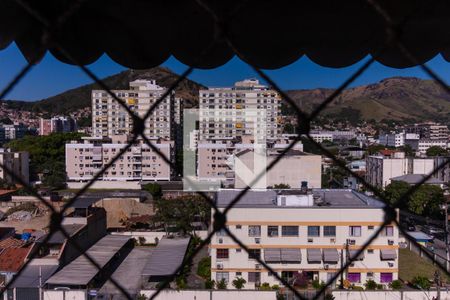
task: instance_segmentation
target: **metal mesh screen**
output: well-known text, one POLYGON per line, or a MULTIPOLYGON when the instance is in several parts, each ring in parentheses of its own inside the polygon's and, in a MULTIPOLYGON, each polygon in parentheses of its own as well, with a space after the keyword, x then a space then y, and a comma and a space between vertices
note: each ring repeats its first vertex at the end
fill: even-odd
MULTIPOLYGON (((362 253, 380 234, 388 224, 395 223, 406 238, 417 247, 421 247, 398 223, 396 210, 424 183, 447 165, 449 161, 445 161, 419 183, 411 187, 400 200, 396 207, 392 206, 378 189, 370 184, 363 178, 349 169, 346 164, 313 139, 310 134, 310 123, 352 83, 367 70, 375 60, 370 58, 311 113, 306 113, 261 69, 251 65, 255 72, 279 93, 284 101, 294 110, 297 117, 297 138, 286 148, 267 167, 266 172, 277 164, 290 149, 304 136, 334 162, 334 164, 361 181, 364 187, 373 193, 386 204, 383 224, 345 264, 323 288, 313 295, 301 293, 277 273, 263 259, 256 257, 257 262, 270 272, 292 293, 298 298, 303 299, 309 297, 318 298, 323 296, 327 289, 362 253)), ((184 80, 191 74, 193 68, 189 67, 166 92, 153 105, 142 118, 130 110, 126 104, 111 91, 112 87, 108 86, 86 67, 74 60, 68 50, 59 46, 57 40, 53 39, 53 35, 79 8, 83 1, 73 1, 64 14, 60 16, 56 22, 50 22, 46 17, 35 10, 26 1, 16 0, 21 6, 39 22, 44 30, 41 40, 42 48, 46 49, 49 44, 56 46, 65 58, 80 67, 82 71, 102 88, 108 92, 111 97, 129 113, 133 120, 133 136, 128 145, 124 148, 107 164, 81 189, 65 205, 61 210, 57 211, 29 186, 24 183, 8 167, 2 166, 3 170, 17 181, 24 185, 26 189, 41 201, 51 212, 50 230, 41 247, 46 243, 53 233, 60 231, 75 248, 82 252, 81 247, 71 240, 70 236, 61 225, 64 213, 76 200, 88 190, 91 185, 123 155, 138 138, 142 138, 148 146, 173 168, 178 168, 144 135, 145 121, 163 100, 170 93, 184 80)), ((184 262, 170 278, 160 284, 156 292, 152 295, 151 299, 156 298, 159 293, 170 285, 169 284, 184 267, 189 264, 202 247, 208 245, 213 235, 220 230, 225 230, 229 237, 248 253, 250 249, 241 241, 225 226, 227 221, 227 214, 245 195, 250 188, 246 187, 222 212, 217 208, 214 202, 207 194, 201 192, 197 193, 209 202, 214 212, 212 230, 206 238, 190 253, 186 256, 184 262)), ((387 12, 374 1, 366 0, 367 4, 384 19, 388 38, 385 45, 397 47, 408 61, 418 65, 418 61, 402 43, 400 37, 402 24, 394 24, 387 12)), ((220 18, 209 4, 201 0, 197 0, 198 4, 206 10, 215 20, 216 39, 211 45, 207 45, 198 56, 197 61, 201 62, 204 55, 213 49, 215 42, 226 42, 234 53, 245 59, 245 57, 227 36, 227 21, 220 18)), ((31 71, 35 62, 29 62, 0 93, 0 99, 4 99, 7 94, 31 71)), ((436 73, 424 64, 420 64, 421 68, 432 78, 450 95, 450 89, 436 73)), ((431 253, 424 252, 444 273, 450 275, 441 259, 437 260, 431 253)), ((132 299, 125 289, 117 282, 110 278, 113 284, 120 290, 124 297, 132 299)), ((94 266, 100 270, 100 266, 87 254, 82 253, 94 266)), ((0 291, 4 293, 14 282, 16 276, 0 291)), ((35 257, 39 251, 39 246, 30 256, 35 257)), ((261 174, 253 181, 255 182, 263 175, 261 174)), ((19 274, 26 268, 24 266, 19 274)), ((30 259, 25 265, 30 264, 30 259)))

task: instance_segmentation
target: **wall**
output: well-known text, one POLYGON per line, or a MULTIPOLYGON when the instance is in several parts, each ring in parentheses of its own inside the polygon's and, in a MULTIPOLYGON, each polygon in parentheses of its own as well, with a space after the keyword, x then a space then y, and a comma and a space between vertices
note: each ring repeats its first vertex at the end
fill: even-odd
POLYGON ((83 300, 87 299, 86 291, 82 290, 59 291, 57 290, 44 290, 43 293, 43 300, 83 300))
MULTIPOLYGON (((89 188, 94 189, 133 189, 140 190, 141 188, 139 181, 97 181, 89 188)), ((84 182, 67 182, 68 188, 73 189, 80 189, 86 185, 88 183, 84 182)))
MULTIPOLYGON (((432 299, 437 296, 436 291, 372 291, 333 291, 332 293, 336 300, 358 300, 362 299, 367 300, 406 300, 428 300, 432 299)), ((441 291, 441 299, 450 299, 450 292, 445 291, 445 289, 441 291)))
MULTIPOLYGON (((249 291, 248 290, 242 291, 229 291, 225 290, 221 291, 215 290, 184 290, 180 291, 170 290, 164 290, 154 299, 163 300, 188 300, 192 299, 199 300, 218 300, 241 299, 276 300, 276 291, 249 291)), ((155 291, 153 290, 143 290, 140 292, 150 298, 155 291)))
MULTIPOLYGON (((129 236, 136 239, 137 241, 141 237, 145 238, 147 244, 148 243, 155 243, 155 238, 158 238, 159 242, 166 234, 166 232, 162 232, 136 231, 128 231, 126 232, 111 232, 112 235, 116 235, 129 236)), ((204 231, 196 231, 196 235, 203 239, 207 237, 208 233, 206 230, 204 231)))

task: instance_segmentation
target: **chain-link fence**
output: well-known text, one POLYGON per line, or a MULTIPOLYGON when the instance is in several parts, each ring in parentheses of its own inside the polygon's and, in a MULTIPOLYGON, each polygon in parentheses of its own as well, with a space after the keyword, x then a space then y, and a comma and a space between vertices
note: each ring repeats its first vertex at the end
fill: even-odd
MULTIPOLYGON (((376 57, 388 48, 396 48, 411 65, 420 65, 423 70, 441 86, 444 91, 450 95, 450 88, 433 71, 414 56, 402 42, 402 26, 407 22, 394 22, 388 12, 374 0, 361 1, 384 19, 384 27, 386 31, 385 45, 380 45, 378 52, 374 54, 355 72, 336 89, 328 98, 315 108, 312 113, 305 112, 262 70, 254 65, 250 65, 258 75, 280 94, 282 99, 294 110, 297 117, 297 130, 298 136, 266 167, 267 172, 279 162, 288 151, 304 136, 337 166, 360 181, 366 190, 371 191, 374 195, 385 203, 384 209, 385 215, 383 223, 356 253, 343 266, 323 288, 309 296, 316 298, 323 297, 327 288, 341 276, 345 271, 381 233, 386 225, 395 223, 403 235, 413 244, 417 247, 422 247, 398 224, 396 209, 402 206, 415 191, 430 178, 448 165, 450 161, 446 160, 436 168, 434 172, 425 176, 421 182, 411 187, 402 197, 394 208, 379 189, 370 184, 358 174, 349 169, 345 163, 313 139, 310 134, 311 123, 348 87, 368 69, 374 62, 376 57)), ((100 271, 100 266, 75 242, 71 238, 68 232, 61 226, 64 214, 70 206, 91 187, 102 175, 107 170, 140 138, 169 165, 176 170, 177 166, 167 157, 144 135, 145 123, 156 107, 184 80, 190 75, 194 68, 189 66, 153 105, 142 118, 137 115, 111 90, 115 87, 108 86, 86 67, 72 56, 69 49, 65 49, 58 41, 59 30, 87 1, 80 0, 68 2, 64 13, 54 20, 49 20, 47 16, 33 6, 30 1, 16 0, 14 1, 41 26, 42 32, 40 43, 42 49, 35 49, 36 52, 45 51, 50 45, 58 50, 59 54, 67 61, 79 66, 83 72, 109 94, 131 117, 133 121, 132 140, 108 163, 58 211, 11 171, 6 167, 2 165, 3 170, 21 184, 47 207, 51 213, 51 217, 49 233, 40 245, 31 254, 31 258, 35 257, 55 232, 61 232, 70 244, 87 258, 89 262, 100 271)), ((150 298, 155 299, 160 292, 167 288, 184 266, 191 263, 193 258, 201 249, 209 244, 214 234, 220 230, 225 230, 229 237, 249 254, 249 247, 242 242, 225 226, 227 222, 227 214, 246 194, 251 188, 247 187, 223 210, 219 210, 212 199, 206 193, 198 192, 211 206, 214 212, 212 229, 208 236, 191 252, 186 256, 182 265, 166 280, 159 285, 157 290, 150 298)), ((252 61, 251 57, 241 52, 230 37, 228 29, 233 19, 233 15, 241 9, 242 5, 234 5, 225 20, 208 2, 201 0, 195 2, 208 13, 214 21, 214 40, 200 52, 194 65, 202 65, 202 59, 213 50, 218 43, 225 43, 238 56, 245 61, 252 61)), ((0 99, 4 99, 14 88, 32 69, 37 62, 37 59, 28 63, 1 92, 0 99)), ((301 299, 306 298, 306 294, 299 291, 276 272, 263 259, 256 257, 257 261, 283 284, 289 292, 301 299)), ((113 285, 128 299, 133 299, 122 286, 120 282, 116 282, 113 278, 109 278, 113 285)), ((2 293, 6 291, 25 268, 33 259, 29 259, 21 270, 7 285, 2 288, 2 293)), ((450 275, 442 261, 434 261, 444 273, 450 275)), ((427 250, 423 253, 433 260, 433 256, 427 250)), ((259 174, 252 182, 257 182, 263 174, 259 174)))

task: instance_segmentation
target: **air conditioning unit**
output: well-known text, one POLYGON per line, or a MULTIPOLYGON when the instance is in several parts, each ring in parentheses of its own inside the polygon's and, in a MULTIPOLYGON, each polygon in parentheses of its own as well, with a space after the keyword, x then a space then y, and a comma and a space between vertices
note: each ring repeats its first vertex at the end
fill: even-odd
POLYGON ((218 242, 220 243, 218 244, 223 244, 223 239, 221 238, 219 238, 218 242))
POLYGON ((223 264, 221 263, 217 263, 216 267, 218 268, 216 269, 222 270, 223 268, 223 264))
POLYGON ((260 242, 260 238, 255 238, 255 242, 256 244, 260 244, 261 240, 260 242))
POLYGON ((256 270, 260 270, 261 268, 261 264, 255 264, 255 268, 256 270))
POLYGON ((308 238, 308 243, 313 243, 313 239, 312 238, 308 238))
POLYGON ((354 267, 355 265, 355 263, 352 263, 348 266, 350 267, 354 267))
POLYGON ((347 240, 347 245, 355 245, 356 244, 356 240, 348 239, 347 240))
POLYGON ((394 263, 390 262, 388 262, 388 266, 390 267, 394 267, 394 263))
POLYGON ((325 264, 324 266, 324 270, 328 270, 329 269, 329 265, 325 264))
POLYGON ((394 241, 392 240, 388 240, 388 245, 394 245, 394 241))
POLYGON ((331 243, 335 244, 336 243, 336 239, 335 238, 331 238, 330 240, 330 244, 331 243))

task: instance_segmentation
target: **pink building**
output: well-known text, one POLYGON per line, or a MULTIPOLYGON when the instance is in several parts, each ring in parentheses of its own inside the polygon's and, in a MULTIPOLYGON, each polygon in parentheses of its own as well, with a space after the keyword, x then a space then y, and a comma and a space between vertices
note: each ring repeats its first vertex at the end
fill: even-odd
MULTIPOLYGON (((90 180, 124 148, 127 146, 127 136, 123 135, 118 135, 111 138, 84 138, 83 141, 76 141, 66 144, 66 170, 68 181, 76 181, 80 182, 90 180)), ((170 167, 161 157, 142 141, 138 141, 129 148, 98 180, 105 181, 169 181, 172 176, 172 171, 170 167)), ((174 142, 160 139, 152 141, 157 148, 171 161, 174 157, 174 142)))

